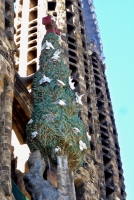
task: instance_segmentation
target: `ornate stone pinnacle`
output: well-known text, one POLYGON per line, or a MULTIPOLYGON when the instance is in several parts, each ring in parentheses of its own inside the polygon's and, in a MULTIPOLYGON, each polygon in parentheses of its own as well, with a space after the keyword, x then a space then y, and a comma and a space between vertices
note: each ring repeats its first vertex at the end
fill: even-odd
POLYGON ((42 24, 45 25, 46 30, 47 30, 46 34, 51 33, 57 33, 55 34, 60 35, 60 29, 58 29, 56 23, 49 14, 48 16, 47 16, 43 18, 42 19, 42 24))

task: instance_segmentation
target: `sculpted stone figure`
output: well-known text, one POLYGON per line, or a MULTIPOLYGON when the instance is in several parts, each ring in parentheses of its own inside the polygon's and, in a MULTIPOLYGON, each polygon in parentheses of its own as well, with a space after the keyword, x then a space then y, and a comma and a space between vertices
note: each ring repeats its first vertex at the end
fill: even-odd
POLYGON ((24 176, 24 178, 25 186, 27 190, 32 197, 33 200, 52 200, 52 199, 56 200, 58 199, 58 195, 57 190, 50 182, 45 180, 43 177, 43 173, 46 167, 46 165, 44 161, 45 160, 41 158, 41 154, 40 154, 39 150, 35 150, 30 156, 28 161, 29 167, 30 168, 29 173, 24 176))

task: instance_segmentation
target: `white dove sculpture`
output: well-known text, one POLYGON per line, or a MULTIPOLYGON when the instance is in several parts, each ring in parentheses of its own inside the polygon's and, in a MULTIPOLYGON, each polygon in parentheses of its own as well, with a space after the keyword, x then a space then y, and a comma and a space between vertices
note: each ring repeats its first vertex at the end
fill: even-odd
POLYGON ((40 85, 43 83, 47 82, 50 83, 52 79, 51 79, 48 77, 47 77, 44 75, 42 79, 39 81, 40 85))
POLYGON ((58 101, 54 102, 54 104, 58 104, 62 106, 65 106, 66 105, 65 100, 56 100, 58 101))
POLYGON ((91 137, 87 131, 86 136, 87 134, 87 140, 90 141, 91 141, 91 137))
POLYGON ((74 84, 76 83, 72 82, 73 78, 72 80, 71 76, 69 76, 69 85, 72 90, 76 89, 75 88, 74 84))
POLYGON ((60 85, 64 87, 66 85, 63 81, 59 80, 57 80, 59 84, 60 85))
POLYGON ((31 133, 31 139, 35 138, 38 134, 38 133, 39 132, 35 131, 31 133))
POLYGON ((83 105, 82 102, 82 97, 85 95, 83 94, 79 96, 78 95, 76 91, 75 95, 76 93, 76 98, 75 102, 81 105, 83 105))
POLYGON ((85 143, 81 140, 79 142, 79 146, 80 150, 84 151, 82 150, 87 149, 87 147, 85 143))
POLYGON ((53 45, 49 42, 46 40, 46 44, 45 42, 41 48, 41 50, 53 48, 51 49, 54 49, 53 45))
POLYGON ((33 120, 31 118, 27 124, 29 124, 33 123, 33 120))
POLYGON ((75 134, 79 133, 80 131, 78 128, 74 127, 73 130, 75 134))
POLYGON ((56 154, 60 154, 61 152, 61 148, 58 146, 54 149, 55 153, 56 154))
POLYGON ((52 59, 53 61, 57 61, 60 57, 59 55, 61 52, 60 53, 59 49, 53 54, 52 59))

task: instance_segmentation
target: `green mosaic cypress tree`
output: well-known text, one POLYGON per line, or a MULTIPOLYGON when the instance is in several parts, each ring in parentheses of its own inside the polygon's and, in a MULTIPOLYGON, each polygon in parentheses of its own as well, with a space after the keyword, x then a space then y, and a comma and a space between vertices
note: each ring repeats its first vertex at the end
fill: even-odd
POLYGON ((57 149, 60 149, 59 152, 68 156, 69 167, 73 170, 78 169, 76 168, 82 164, 83 157, 86 153, 86 149, 89 149, 89 141, 87 140, 86 131, 84 125, 82 121, 78 116, 81 106, 76 94, 70 87, 69 81, 70 71, 64 64, 64 59, 60 45, 60 37, 54 33, 50 33, 45 35, 42 43, 42 49, 39 63, 40 67, 38 71, 34 75, 32 86, 32 92, 34 100, 33 105, 33 111, 29 122, 26 129, 27 137, 27 142, 32 152, 33 150, 39 149, 46 162, 48 157, 51 162, 56 162, 56 153, 57 149))

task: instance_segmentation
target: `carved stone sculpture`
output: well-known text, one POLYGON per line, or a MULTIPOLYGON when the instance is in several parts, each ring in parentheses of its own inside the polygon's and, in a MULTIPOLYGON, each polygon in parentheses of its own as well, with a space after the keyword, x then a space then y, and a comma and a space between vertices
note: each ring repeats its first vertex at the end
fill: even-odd
POLYGON ((25 187, 32 197, 33 200, 52 200, 52 199, 56 200, 58 199, 58 195, 57 190, 49 181, 44 180, 43 175, 43 173, 46 167, 46 165, 44 161, 45 160, 41 158, 41 154, 40 154, 39 150, 35 150, 30 156, 28 161, 29 167, 30 168, 29 173, 24 176, 25 187))
POLYGON ((57 159, 57 149, 60 149, 61 156, 67 155, 69 168, 74 171, 78 169, 79 166, 82 166, 83 162, 83 158, 90 147, 86 131, 84 124, 78 115, 80 110, 82 109, 82 99, 83 94, 75 93, 70 85, 69 77, 71 76, 71 71, 67 67, 64 62, 64 58, 62 52, 62 48, 60 44, 61 37, 55 33, 57 33, 50 16, 46 16, 48 17, 43 18, 43 24, 46 26, 47 32, 42 42, 42 49, 39 62, 39 69, 34 75, 32 84, 33 104, 33 110, 31 116, 31 118, 26 127, 27 143, 32 153, 35 150, 40 150, 42 156, 47 164, 49 157, 50 163, 56 163, 57 159))

